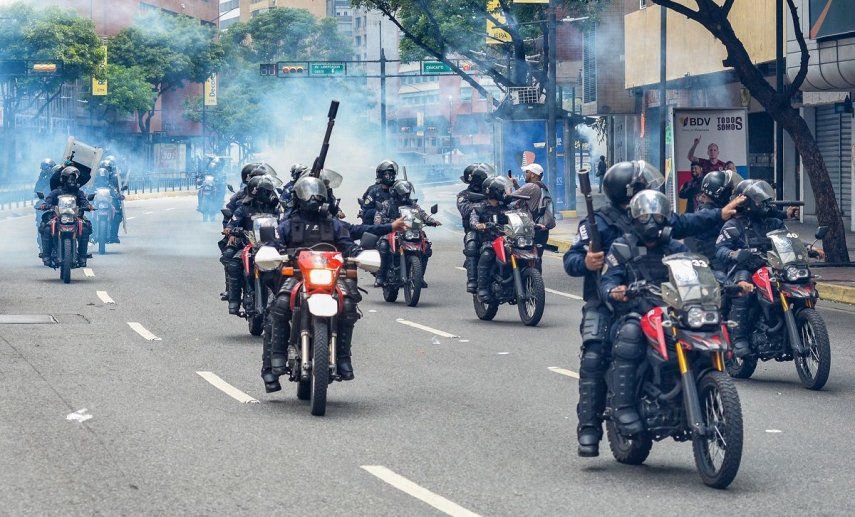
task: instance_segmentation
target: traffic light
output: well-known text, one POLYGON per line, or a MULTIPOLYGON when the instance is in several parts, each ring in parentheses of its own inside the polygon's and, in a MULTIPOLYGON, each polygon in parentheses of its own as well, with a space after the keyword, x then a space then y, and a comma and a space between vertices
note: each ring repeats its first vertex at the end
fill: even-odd
POLYGON ((277 65, 274 63, 265 63, 260 65, 260 74, 263 76, 277 76, 277 65))
POLYGON ((58 68, 56 63, 36 63, 32 65, 31 70, 33 73, 40 74, 52 74, 56 73, 58 68))
POLYGON ((306 77, 308 64, 303 62, 278 62, 277 65, 278 73, 278 77, 288 78, 289 77, 306 77))

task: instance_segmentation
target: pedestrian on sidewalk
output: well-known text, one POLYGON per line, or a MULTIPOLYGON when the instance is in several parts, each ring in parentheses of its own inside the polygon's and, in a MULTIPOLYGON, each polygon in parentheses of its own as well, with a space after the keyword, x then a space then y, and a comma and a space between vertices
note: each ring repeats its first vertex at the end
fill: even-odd
POLYGON ((528 199, 518 201, 517 207, 528 211, 535 223, 535 230, 534 243, 537 247, 538 254, 542 257, 543 245, 547 244, 550 230, 555 227, 555 219, 552 204, 552 199, 547 187, 542 181, 543 169, 539 164, 533 163, 522 167, 526 183, 513 193, 529 197, 528 199))
POLYGON ((603 178, 608 168, 606 161, 606 156, 601 155, 598 162, 597 167, 596 176, 598 179, 598 192, 602 194, 603 178))

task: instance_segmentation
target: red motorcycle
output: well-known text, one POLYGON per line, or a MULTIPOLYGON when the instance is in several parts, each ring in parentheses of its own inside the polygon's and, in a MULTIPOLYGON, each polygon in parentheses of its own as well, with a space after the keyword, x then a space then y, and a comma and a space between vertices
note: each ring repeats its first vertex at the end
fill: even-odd
MULTIPOLYGON (((414 308, 419 302, 424 274, 422 259, 428 249, 428 240, 423 229, 425 224, 415 209, 401 205, 399 209, 402 218, 407 222, 409 229, 396 232, 392 232, 386 236, 390 250, 394 258, 388 270, 383 289, 384 301, 393 302, 397 300, 399 290, 403 287, 406 305, 414 308)), ((431 214, 437 214, 438 206, 434 204, 431 208, 431 214)))
MULTIPOLYGON (((637 408, 646 429, 641 435, 623 436, 611 416, 614 412, 609 395, 605 416, 610 447, 616 460, 628 464, 642 464, 652 448, 652 443, 670 437, 677 441, 692 441, 695 463, 703 482, 713 488, 726 488, 735 477, 741 462, 743 432, 741 404, 733 380, 725 374, 725 357, 731 353, 727 323, 721 321, 721 290, 704 257, 686 252, 665 257, 662 262, 669 268, 669 281, 659 286, 640 281, 629 286, 627 297, 645 297, 653 307, 641 317, 641 327, 649 345, 646 356, 638 371, 637 408)), ((611 250, 622 263, 632 264, 633 252, 629 245, 616 243, 611 250)), ((606 380, 611 385, 611 374, 606 380)))
POLYGON ((509 223, 499 228, 494 222, 487 225, 500 229, 501 235, 493 240, 492 247, 496 257, 496 264, 491 275, 490 289, 493 299, 488 303, 481 302, 476 294, 472 297, 477 317, 482 320, 492 320, 497 313, 499 305, 506 303, 517 306, 521 321, 527 326, 536 326, 542 318, 545 306, 545 288, 541 273, 537 267, 540 259, 534 243, 534 235, 535 225, 529 214, 521 210, 512 210, 505 213, 509 223))
MULTIPOLYGON (((728 373, 735 378, 749 378, 754 373, 758 360, 794 361, 801 382, 807 389, 820 390, 826 383, 830 372, 831 358, 830 340, 824 320, 815 308, 819 297, 816 287, 815 278, 808 265, 808 258, 813 252, 813 245, 806 246, 796 233, 783 229, 767 233, 767 241, 747 250, 743 261, 755 261, 761 265, 752 276, 752 282, 755 286, 755 298, 749 320, 753 323, 753 330, 747 335, 752 354, 740 358, 734 357, 726 362, 728 373)), ((816 234, 816 240, 823 239, 828 227, 820 227, 816 234)))

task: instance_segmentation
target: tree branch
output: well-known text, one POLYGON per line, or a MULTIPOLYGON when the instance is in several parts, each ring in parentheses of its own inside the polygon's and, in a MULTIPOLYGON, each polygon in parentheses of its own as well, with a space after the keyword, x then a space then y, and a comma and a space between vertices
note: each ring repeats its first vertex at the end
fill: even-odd
POLYGON ((734 2, 734 0, 726 0, 724 4, 721 6, 722 16, 727 17, 733 6, 734 2))
POLYGON ((664 8, 670 9, 680 14, 682 14, 688 18, 700 22, 700 12, 692 10, 688 7, 678 3, 674 0, 650 0, 655 4, 659 5, 664 8))
POLYGON ((810 56, 801 26, 797 9, 793 0, 787 0, 788 7, 790 11, 793 23, 793 27, 800 50, 801 55, 799 71, 791 84, 786 91, 786 98, 788 102, 800 89, 807 75, 810 56))

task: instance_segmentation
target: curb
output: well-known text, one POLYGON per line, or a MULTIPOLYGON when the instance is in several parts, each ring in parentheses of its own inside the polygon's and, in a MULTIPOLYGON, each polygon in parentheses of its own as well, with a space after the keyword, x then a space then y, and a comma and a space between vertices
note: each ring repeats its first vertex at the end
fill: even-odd
POLYGON ((560 253, 564 253, 569 250, 573 243, 572 240, 567 239, 563 238, 556 238, 550 237, 547 242, 551 245, 556 246, 559 250, 560 253))
POLYGON ((816 286, 819 293, 820 299, 824 300, 853 305, 855 305, 855 287, 851 287, 846 285, 833 284, 829 283, 818 282, 816 286))

